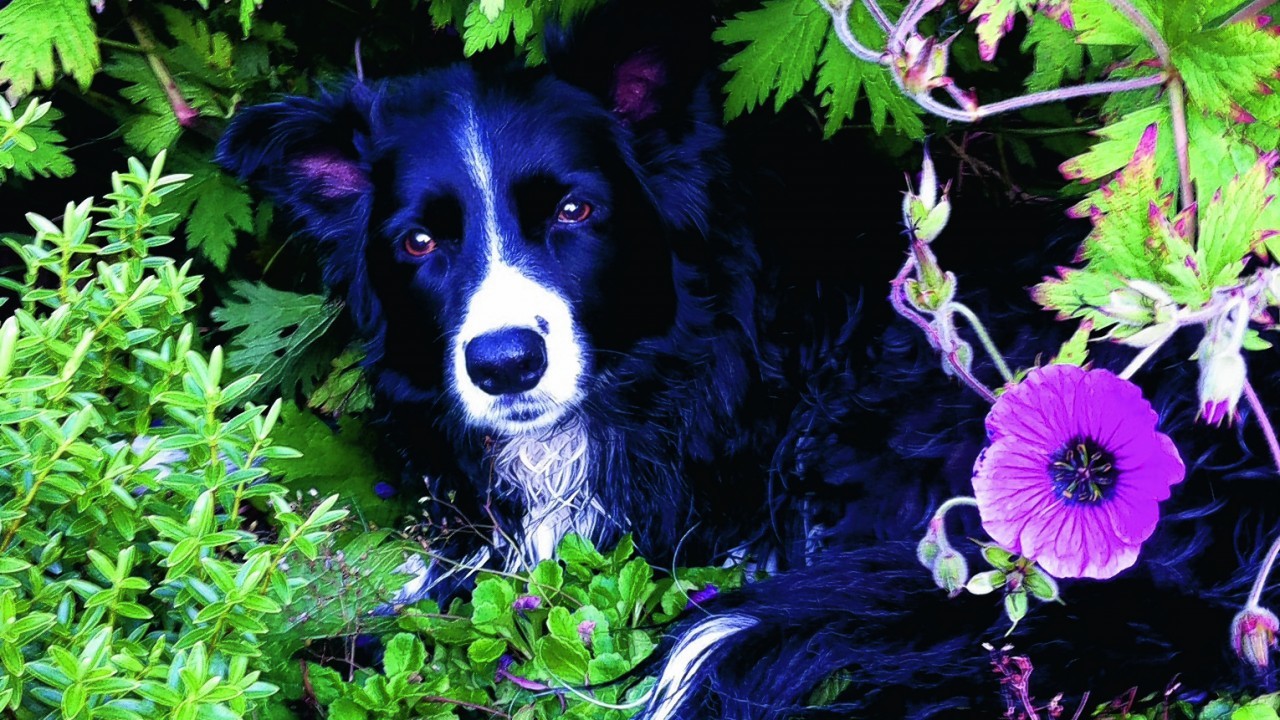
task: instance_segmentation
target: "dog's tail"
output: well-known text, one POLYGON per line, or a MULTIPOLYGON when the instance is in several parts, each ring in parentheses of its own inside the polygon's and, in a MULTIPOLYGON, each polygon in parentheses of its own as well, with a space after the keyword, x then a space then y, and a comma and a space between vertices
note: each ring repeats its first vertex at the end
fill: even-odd
POLYGON ((976 617, 961 617, 962 604, 950 603, 915 563, 914 550, 901 543, 885 543, 866 550, 827 554, 805 568, 787 572, 718 598, 711 613, 690 620, 674 633, 642 720, 758 720, 803 717, 850 717, 850 713, 879 717, 929 717, 974 708, 975 699, 985 696, 987 706, 999 689, 977 632, 976 617))

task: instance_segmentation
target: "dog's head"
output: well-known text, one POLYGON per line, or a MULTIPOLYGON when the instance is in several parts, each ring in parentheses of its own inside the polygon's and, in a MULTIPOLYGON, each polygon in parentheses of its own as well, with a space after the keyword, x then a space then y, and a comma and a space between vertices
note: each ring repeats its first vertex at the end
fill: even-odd
POLYGON ((643 346, 669 341, 683 314, 707 312, 679 271, 682 254, 709 255, 705 243, 718 135, 691 41, 666 32, 656 44, 640 40, 605 42, 598 26, 583 29, 580 43, 559 34, 548 46, 551 68, 483 72, 464 65, 374 84, 355 81, 318 99, 296 97, 244 110, 234 119, 218 150, 221 164, 263 189, 295 219, 324 256, 326 282, 345 298, 356 325, 369 341, 369 357, 382 391, 401 401, 445 401, 475 429, 507 436, 550 426, 594 393, 616 364, 643 346))

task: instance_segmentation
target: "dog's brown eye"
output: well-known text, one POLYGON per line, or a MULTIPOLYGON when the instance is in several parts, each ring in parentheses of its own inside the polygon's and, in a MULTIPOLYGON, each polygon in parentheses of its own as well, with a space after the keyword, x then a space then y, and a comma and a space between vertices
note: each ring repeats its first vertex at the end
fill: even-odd
POLYGON ((562 203, 560 207, 556 218, 557 222, 567 224, 573 224, 582 222, 591 216, 592 208, 588 203, 573 200, 569 200, 562 203))
POLYGON ((403 242, 404 249, 410 255, 416 257, 422 257, 431 253, 436 250, 437 246, 435 239, 425 232, 419 231, 408 235, 403 242))

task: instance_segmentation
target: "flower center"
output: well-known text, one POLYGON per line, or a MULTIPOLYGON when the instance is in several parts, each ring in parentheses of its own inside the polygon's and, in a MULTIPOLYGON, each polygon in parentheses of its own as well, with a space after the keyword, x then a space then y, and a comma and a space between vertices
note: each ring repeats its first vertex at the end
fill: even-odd
POLYGON ((1108 498, 1118 476, 1114 462, 1114 456, 1089 438, 1076 438, 1064 446, 1053 458, 1049 468, 1055 490, 1066 500, 1087 503, 1096 503, 1108 498))

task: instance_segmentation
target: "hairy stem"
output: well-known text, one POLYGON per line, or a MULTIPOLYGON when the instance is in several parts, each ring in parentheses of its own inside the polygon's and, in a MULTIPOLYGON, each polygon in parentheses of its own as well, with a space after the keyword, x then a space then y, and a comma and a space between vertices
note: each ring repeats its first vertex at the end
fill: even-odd
MULTIPOLYGON (((1179 185, 1181 205, 1183 211, 1191 208, 1195 201, 1189 158, 1189 136, 1187 127, 1185 87, 1180 77, 1173 77, 1168 86, 1174 142, 1179 172, 1179 185)), ((1196 213, 1187 213, 1189 237, 1196 237, 1196 213)))
POLYGON ((979 507, 976 498, 968 496, 957 496, 944 501, 934 513, 934 518, 941 518, 945 516, 947 512, 957 507, 962 507, 966 506, 975 507, 979 507))
POLYGON ((194 125, 200 114, 186 100, 172 75, 164 62, 157 53, 157 45, 149 30, 126 8, 125 18, 147 59, 153 74, 165 93, 172 111, 180 126, 187 129, 194 125))
POLYGON ((825 0, 818 0, 819 4, 831 15, 835 32, 842 43, 854 56, 865 61, 888 66, 889 60, 887 53, 878 53, 861 44, 853 34, 849 22, 850 0, 843 0, 835 5, 828 4, 825 0))
MULTIPOLYGON (((1244 387, 1244 394, 1265 437, 1277 471, 1280 472, 1280 445, 1274 428, 1263 408, 1260 400, 1250 382, 1246 379, 1244 387)), ((1272 543, 1255 580, 1246 604, 1246 609, 1256 607, 1260 600, 1270 573, 1280 552, 1280 535, 1272 543)))
POLYGON ((1277 0, 1254 0, 1241 8, 1231 15, 1223 22, 1223 26, 1250 20, 1256 17, 1265 9, 1274 3, 1277 0))
POLYGON ((885 31, 887 35, 892 35, 894 28, 891 22, 875 0, 863 0, 864 5, 881 28, 885 31))
POLYGON ((954 348, 947 347, 942 338, 929 321, 909 306, 906 300, 904 287, 908 276, 916 265, 914 256, 910 256, 891 284, 890 300, 893 307, 898 314, 910 321, 923 331, 933 347, 941 353, 944 360, 960 381, 989 403, 995 403, 995 395, 972 375, 960 362, 954 348))
POLYGON ((973 311, 963 304, 958 302, 952 302, 948 306, 964 318, 977 336, 984 349, 991 358, 1001 376, 1006 383, 1012 381, 1013 375, 1005 360, 980 319, 973 311))
POLYGON ((1170 51, 1167 43, 1149 19, 1144 15, 1128 0, 1108 0, 1112 7, 1123 15, 1139 30, 1158 57, 1164 67, 1170 68, 1170 51))

